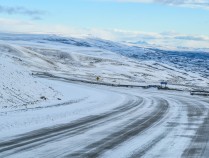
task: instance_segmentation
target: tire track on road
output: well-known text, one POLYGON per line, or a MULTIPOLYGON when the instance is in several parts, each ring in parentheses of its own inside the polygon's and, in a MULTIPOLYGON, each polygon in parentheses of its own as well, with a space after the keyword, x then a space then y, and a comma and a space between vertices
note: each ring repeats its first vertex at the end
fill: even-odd
POLYGON ((108 150, 110 150, 117 146, 118 145, 139 134, 149 128, 155 123, 159 121, 165 115, 169 108, 169 105, 167 101, 165 100, 161 100, 160 104, 155 108, 157 109, 150 114, 150 115, 143 118, 140 117, 126 126, 121 130, 117 131, 105 138, 91 144, 87 146, 83 149, 74 153, 64 156, 66 157, 79 157, 92 158, 100 156, 103 153, 108 150))
POLYGON ((139 97, 130 100, 122 106, 116 108, 108 112, 99 115, 89 116, 78 120, 68 124, 65 124, 42 129, 27 133, 11 140, 2 142, 0 144, 0 153, 2 153, 8 151, 12 151, 12 154, 16 152, 32 148, 32 147, 36 147, 42 144, 57 140, 62 138, 62 139, 66 138, 64 136, 70 137, 77 134, 82 133, 90 129, 94 126, 101 125, 109 121, 113 121, 118 118, 122 117, 126 114, 131 110, 135 110, 135 108, 139 107, 143 104, 143 99, 139 97))
MULTIPOLYGON (((208 145, 209 139, 209 133, 208 135, 209 129, 209 109, 206 108, 202 106, 202 109, 201 106, 199 110, 198 108, 196 114, 199 114, 200 120, 201 118, 200 116, 204 117, 203 121, 198 127, 196 131, 195 135, 191 141, 190 145, 185 149, 182 155, 182 157, 197 158, 202 158, 200 157, 207 158, 209 155, 208 151, 209 147, 208 145), (205 116, 202 114, 206 113, 206 115, 205 116), (201 109, 201 113, 199 113, 200 109, 201 109)), ((189 117, 195 117, 196 115, 192 115, 189 117)), ((203 101, 209 105, 207 101, 203 101)))

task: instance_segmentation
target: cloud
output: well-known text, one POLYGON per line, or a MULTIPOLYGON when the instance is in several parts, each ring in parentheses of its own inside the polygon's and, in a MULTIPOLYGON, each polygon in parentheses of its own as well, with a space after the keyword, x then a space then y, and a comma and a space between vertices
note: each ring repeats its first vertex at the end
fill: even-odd
POLYGON ((186 34, 178 33, 174 31, 158 33, 154 32, 146 32, 134 31, 130 31, 114 29, 115 30, 107 30, 105 31, 109 34, 111 34, 112 40, 121 41, 136 42, 143 43, 147 43, 150 45, 157 46, 161 46, 169 48, 185 47, 190 48, 209 48, 209 36, 197 35, 190 35, 186 34))
POLYGON ((165 4, 169 5, 180 6, 187 7, 196 8, 200 8, 209 9, 209 1, 207 0, 154 0, 154 2, 165 4))
POLYGON ((43 18, 41 17, 46 14, 44 11, 38 10, 33 10, 23 7, 12 7, 4 6, 0 5, 0 13, 6 13, 4 14, 14 15, 19 14, 28 16, 35 20, 39 20, 43 18))
POLYGON ((92 29, 86 28, 74 28, 69 26, 63 25, 55 25, 39 24, 34 21, 26 21, 22 20, 8 19, 0 18, 0 32, 24 33, 28 33, 51 34, 58 34, 66 36, 81 37, 94 37, 99 38, 116 41, 140 42, 147 43, 154 46, 162 46, 168 48, 184 47, 193 48, 209 48, 209 36, 197 35, 193 35, 178 33, 174 31, 162 32, 163 33, 150 32, 132 31, 116 29, 104 29, 90 28, 92 29))
POLYGON ((121 2, 127 2, 142 3, 157 3, 173 6, 188 7, 192 8, 196 8, 209 9, 209 0, 114 0, 112 1, 121 2))
POLYGON ((179 35, 181 36, 176 36, 175 39, 183 40, 187 40, 190 41, 188 40, 195 41, 209 41, 209 38, 208 37, 200 36, 193 36, 185 35, 183 36, 179 35))
POLYGON ((0 32, 4 32, 19 33, 32 33, 37 34, 35 33, 50 34, 65 34, 74 36, 78 36, 84 34, 85 31, 88 31, 83 29, 78 29, 71 27, 63 25, 54 24, 54 25, 45 24, 37 23, 36 21, 32 20, 21 20, 9 18, 0 18, 0 32))

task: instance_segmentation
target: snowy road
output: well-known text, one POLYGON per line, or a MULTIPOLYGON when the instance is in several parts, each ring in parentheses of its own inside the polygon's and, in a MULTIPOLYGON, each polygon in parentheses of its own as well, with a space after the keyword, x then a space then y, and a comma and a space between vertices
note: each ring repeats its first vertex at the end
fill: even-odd
MULTIPOLYGON (((43 108, 34 108, 26 110, 12 111, 5 113, 1 113, 0 117, 3 122, 1 122, 0 151, 0 157, 18 158, 27 157, 47 157, 51 158, 56 157, 104 157, 108 158, 125 157, 146 157, 150 158, 163 157, 167 158, 170 157, 209 157, 209 146, 208 142, 209 138, 209 99, 202 97, 195 97, 183 92, 172 92, 152 90, 145 90, 138 88, 116 88, 101 86, 77 85, 68 83, 68 86, 58 81, 57 85, 61 90, 65 89, 67 101, 67 94, 74 92, 74 102, 66 102, 62 104, 56 104, 53 106, 48 105, 43 108)), ((51 82, 56 84, 56 81, 51 82)))

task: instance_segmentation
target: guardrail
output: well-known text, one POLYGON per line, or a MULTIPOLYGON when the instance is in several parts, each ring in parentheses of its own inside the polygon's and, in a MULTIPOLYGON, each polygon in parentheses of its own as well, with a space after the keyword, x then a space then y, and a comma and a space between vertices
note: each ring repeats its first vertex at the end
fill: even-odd
POLYGON ((97 82, 85 80, 70 78, 62 77, 58 76, 48 73, 43 73, 37 72, 39 73, 33 73, 32 75, 44 78, 49 78, 53 79, 52 78, 60 80, 70 81, 71 82, 84 83, 98 85, 102 85, 116 87, 127 87, 132 88, 136 87, 147 88, 147 86, 136 85, 132 85, 118 84, 107 83, 101 82, 97 82))
POLYGON ((130 85, 120 84, 108 83, 92 81, 87 80, 77 79, 73 78, 65 77, 56 76, 56 75, 45 72, 35 72, 33 73, 32 74, 32 75, 44 78, 48 78, 60 80, 68 81, 76 83, 84 83, 97 85, 101 85, 114 87, 118 87, 135 88, 142 88, 146 89, 151 88, 157 88, 159 90, 170 90, 181 91, 183 90, 176 89, 165 87, 163 87, 159 85, 130 85))
POLYGON ((198 95, 205 96, 209 96, 209 91, 191 91, 190 94, 193 95, 198 95))

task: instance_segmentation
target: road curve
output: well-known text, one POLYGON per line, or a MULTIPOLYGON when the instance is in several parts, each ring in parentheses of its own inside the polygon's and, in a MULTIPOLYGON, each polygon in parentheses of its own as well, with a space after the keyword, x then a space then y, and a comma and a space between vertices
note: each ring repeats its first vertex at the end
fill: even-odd
MULTIPOLYGON (((201 97, 192 97, 185 93, 160 91, 150 90, 144 90, 137 88, 110 88, 105 87, 106 90, 125 95, 128 99, 118 106, 98 114, 94 114, 77 119, 68 123, 64 123, 34 130, 23 134, 1 140, 0 145, 0 157, 18 158, 19 157, 47 157, 51 158, 56 157, 79 157, 83 158, 105 157, 109 158, 120 157, 134 158, 139 157, 187 157, 192 158, 201 157, 205 158, 209 157, 209 147, 208 143, 209 139, 209 99, 201 97)), ((98 103, 98 108, 102 107, 101 103, 98 103)), ((60 108, 60 106, 53 106, 53 108, 60 108)))

